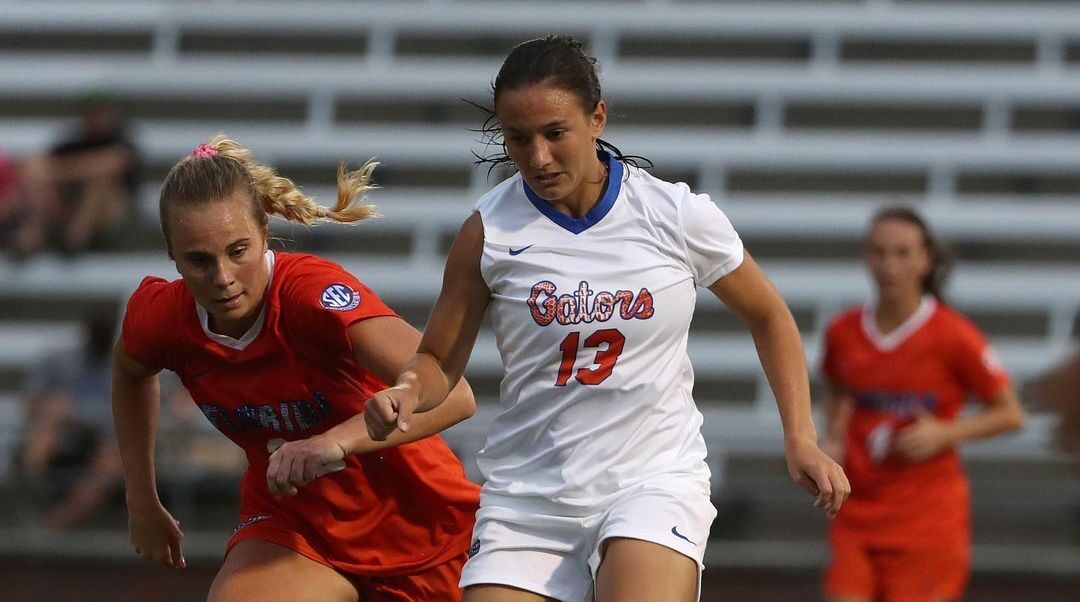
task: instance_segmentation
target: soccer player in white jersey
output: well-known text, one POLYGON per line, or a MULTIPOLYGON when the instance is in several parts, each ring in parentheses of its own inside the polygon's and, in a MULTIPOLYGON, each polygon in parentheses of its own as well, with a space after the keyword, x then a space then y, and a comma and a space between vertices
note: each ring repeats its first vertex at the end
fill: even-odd
POLYGON ((470 558, 461 576, 467 602, 584 601, 592 590, 598 602, 630 600, 690 601, 697 599, 705 543, 714 517, 700 416, 691 397, 693 373, 685 348, 698 285, 707 287, 748 324, 780 409, 789 474, 832 516, 850 492, 843 470, 818 448, 810 410, 808 379, 799 333, 784 301, 748 254, 725 216, 708 197, 650 176, 601 138, 607 118, 593 59, 571 37, 551 36, 519 44, 507 57, 494 83, 494 133, 501 136, 506 154, 493 162, 512 162, 519 172, 486 194, 463 225, 450 251, 441 292, 416 355, 394 386, 368 399, 364 416, 372 438, 407 429, 411 414, 435 408, 462 374, 485 313, 489 309, 505 371, 500 394, 502 408, 476 461, 485 479, 470 558))

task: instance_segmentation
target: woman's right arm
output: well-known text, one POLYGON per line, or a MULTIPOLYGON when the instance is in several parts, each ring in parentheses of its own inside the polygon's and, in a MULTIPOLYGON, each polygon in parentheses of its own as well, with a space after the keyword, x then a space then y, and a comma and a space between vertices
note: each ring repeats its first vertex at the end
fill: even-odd
POLYGON ((825 427, 824 431, 825 435, 824 442, 822 447, 823 451, 839 463, 843 463, 844 449, 847 428, 854 408, 854 403, 850 396, 844 394, 834 385, 830 383, 826 387, 824 401, 825 427))
POLYGON ((137 555, 178 569, 186 566, 179 543, 183 536, 178 523, 163 507, 157 493, 154 465, 154 449, 160 397, 158 373, 147 368, 127 355, 121 338, 113 348, 112 401, 113 416, 124 477, 126 502, 129 516, 129 533, 137 555))
POLYGON ((395 429, 408 430, 408 422, 413 412, 425 412, 439 405, 462 376, 490 299, 490 292, 479 269, 484 239, 483 225, 479 213, 473 213, 463 224, 450 250, 444 271, 442 288, 426 327, 418 350, 398 377, 395 386, 378 393, 367 401, 364 414, 369 436, 374 440, 384 440, 395 429))

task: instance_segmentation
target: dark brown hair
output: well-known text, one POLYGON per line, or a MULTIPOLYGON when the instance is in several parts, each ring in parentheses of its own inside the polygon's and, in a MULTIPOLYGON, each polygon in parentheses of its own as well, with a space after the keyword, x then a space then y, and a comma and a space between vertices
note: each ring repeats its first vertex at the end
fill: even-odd
MULTIPOLYGON (((492 108, 496 105, 498 99, 502 92, 536 84, 544 84, 573 93, 586 114, 591 114, 602 99, 598 73, 598 59, 587 54, 579 42, 567 35, 551 35, 523 42, 514 48, 505 59, 492 86, 492 108)), ((488 117, 478 131, 486 144, 499 146, 501 151, 485 156, 475 154, 478 164, 489 164, 491 168, 513 164, 506 151, 501 130, 493 110, 474 102, 469 103, 484 111, 488 117)), ((596 142, 597 150, 606 150, 622 162, 635 166, 641 161, 651 167, 652 162, 641 156, 623 154, 617 147, 599 138, 596 142)))
POLYGON ((906 206, 895 205, 885 207, 877 211, 871 220, 872 225, 884 220, 897 220, 914 226, 919 229, 922 235, 923 244, 931 257, 931 268, 928 274, 923 278, 922 287, 924 293, 929 293, 940 300, 944 300, 943 290, 954 263, 953 255, 941 239, 935 236, 924 219, 913 209, 906 206))

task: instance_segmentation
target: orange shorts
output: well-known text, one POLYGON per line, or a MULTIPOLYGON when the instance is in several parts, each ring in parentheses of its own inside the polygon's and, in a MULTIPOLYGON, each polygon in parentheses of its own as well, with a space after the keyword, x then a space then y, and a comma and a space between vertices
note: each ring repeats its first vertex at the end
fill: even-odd
POLYGON ((337 570, 355 586, 363 602, 419 602, 424 601, 459 602, 462 596, 459 581, 463 565, 468 558, 467 552, 463 552, 440 564, 408 574, 375 576, 346 573, 335 567, 322 552, 316 549, 302 532, 303 528, 292 521, 266 516, 257 516, 244 522, 234 533, 228 544, 226 553, 239 542, 248 539, 257 539, 280 545, 319 563, 337 570))
POLYGON ((833 558, 825 573, 824 589, 826 595, 836 597, 845 596, 875 599, 879 602, 921 602, 956 601, 962 598, 970 572, 970 551, 967 545, 942 546, 910 549, 877 548, 866 545, 855 537, 835 531, 829 535, 833 558))
POLYGON ((357 588, 364 602, 409 602, 432 601, 460 602, 463 593, 459 586, 459 580, 463 566, 467 558, 467 554, 463 554, 440 564, 417 573, 408 575, 378 577, 348 576, 357 588))

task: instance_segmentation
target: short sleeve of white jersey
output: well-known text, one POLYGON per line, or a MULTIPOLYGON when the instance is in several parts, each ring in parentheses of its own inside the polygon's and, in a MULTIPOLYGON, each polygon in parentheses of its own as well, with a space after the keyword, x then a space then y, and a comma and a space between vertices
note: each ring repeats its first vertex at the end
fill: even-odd
POLYGON ((700 194, 689 194, 681 206, 680 219, 687 256, 696 285, 708 287, 741 265, 744 255, 742 242, 726 215, 718 208, 708 195, 700 194))

